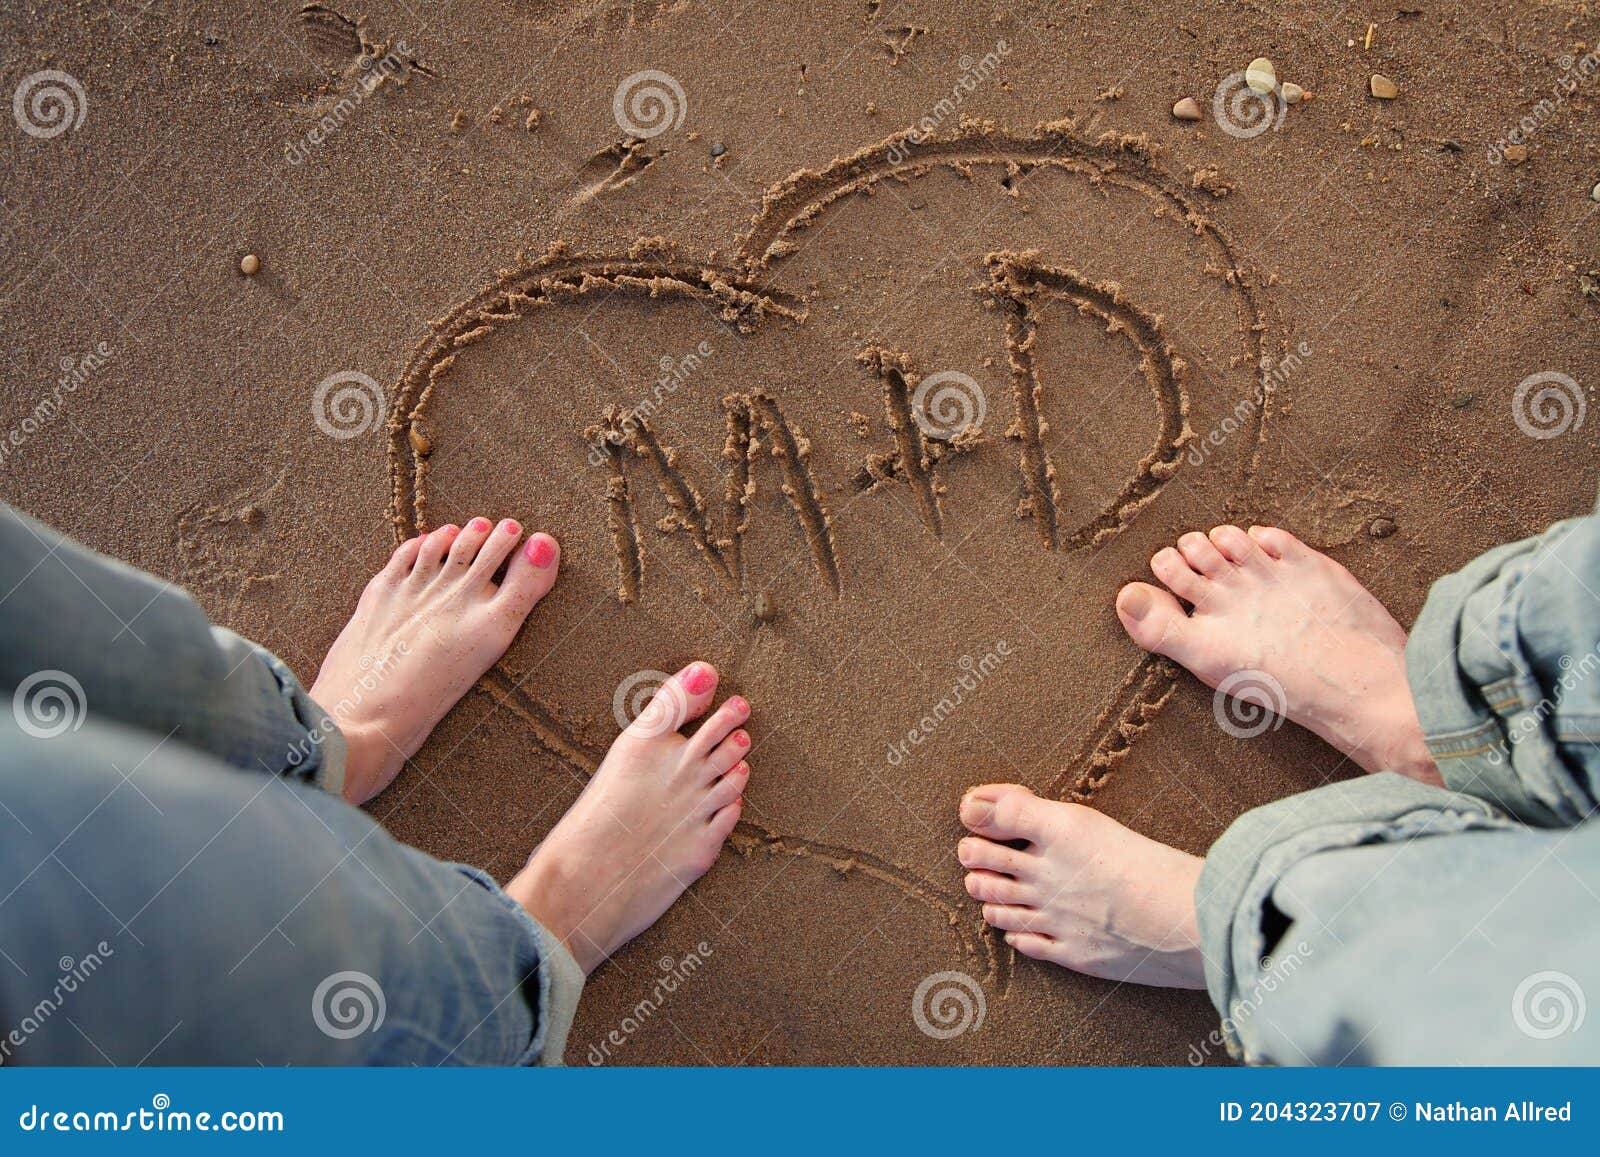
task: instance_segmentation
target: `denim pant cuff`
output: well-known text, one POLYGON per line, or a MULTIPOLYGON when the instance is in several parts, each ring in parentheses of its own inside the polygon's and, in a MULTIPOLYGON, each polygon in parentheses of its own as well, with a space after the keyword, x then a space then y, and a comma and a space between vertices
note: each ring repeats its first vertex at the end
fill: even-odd
POLYGON ((1288 869, 1305 858, 1332 849, 1473 829, 1512 826, 1482 800, 1432 787, 1390 772, 1333 784, 1287 798, 1246 813, 1231 826, 1209 852, 1196 891, 1196 905, 1209 994, 1222 1019, 1221 1034, 1230 1054, 1251 1064, 1275 1061, 1252 1047, 1251 1016, 1274 985, 1274 957, 1279 946, 1268 938, 1273 889, 1288 869))

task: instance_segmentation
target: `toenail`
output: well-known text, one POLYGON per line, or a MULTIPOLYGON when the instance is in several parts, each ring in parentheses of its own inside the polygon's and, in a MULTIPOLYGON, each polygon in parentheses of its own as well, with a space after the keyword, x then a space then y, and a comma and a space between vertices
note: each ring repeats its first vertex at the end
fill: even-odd
POLYGON ((521 526, 517 521, 509 519, 504 521, 501 525, 502 530, 509 534, 520 535, 521 531, 521 526))
POLYGON ((728 705, 734 712, 744 712, 748 710, 749 706, 748 702, 740 696, 734 696, 728 701, 728 705))
POLYGON ((737 744, 742 747, 748 747, 751 741, 749 735, 743 731, 735 732, 734 738, 737 744))
POLYGON ((486 518, 478 517, 471 520, 468 527, 475 532, 483 532, 488 530, 491 524, 486 518))
POLYGON ((1149 591, 1140 586, 1132 586, 1125 589, 1121 602, 1121 607, 1124 613, 1134 620, 1140 620, 1147 614, 1151 607, 1152 601, 1149 591))
POLYGON ((694 663, 689 669, 684 678, 684 686, 690 694, 698 695, 709 691, 714 684, 715 679, 714 674, 709 666, 701 663, 694 663))
POLYGON ((963 822, 974 827, 987 825, 992 820, 995 810, 994 804, 987 800, 974 798, 964 801, 961 810, 963 822))
POLYGON ((532 565, 542 568, 549 566, 555 558, 555 546, 549 539, 535 537, 529 541, 525 549, 526 556, 532 565))

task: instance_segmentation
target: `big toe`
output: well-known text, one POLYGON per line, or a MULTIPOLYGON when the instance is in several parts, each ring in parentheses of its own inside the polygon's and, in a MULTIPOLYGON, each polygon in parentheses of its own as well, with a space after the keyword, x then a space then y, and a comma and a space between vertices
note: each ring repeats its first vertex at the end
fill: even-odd
POLYGON ((1013 784, 990 784, 971 789, 963 798, 960 808, 960 820, 971 832, 996 840, 1025 840, 1031 842, 1038 840, 1046 828, 1048 802, 1040 799, 1028 788, 1013 784))
POLYGON ((513 555, 506 567, 506 573, 497 593, 497 598, 508 602, 520 617, 525 617, 532 609, 554 586, 559 571, 560 553, 559 543, 551 536, 540 531, 531 536, 513 555))
POLYGON ((1176 599, 1168 592, 1146 583, 1134 582, 1123 587, 1115 601, 1119 619, 1132 640, 1146 650, 1176 658, 1174 652, 1181 649, 1191 622, 1176 599))
POLYGON ((690 721, 703 715, 711 703, 718 681, 718 673, 711 664, 701 661, 691 663, 662 683, 644 708, 627 727, 626 733, 636 738, 650 739, 677 731, 690 721))

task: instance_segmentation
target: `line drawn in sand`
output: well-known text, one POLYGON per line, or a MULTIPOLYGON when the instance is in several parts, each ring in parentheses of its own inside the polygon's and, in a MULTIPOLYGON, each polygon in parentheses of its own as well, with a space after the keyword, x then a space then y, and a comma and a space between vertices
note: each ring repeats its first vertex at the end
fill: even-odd
MULTIPOLYGON (((1265 368, 1269 323, 1256 278, 1237 260, 1231 239, 1204 212, 1195 188, 1162 171, 1144 140, 1107 134, 1092 141, 1078 136, 1070 122, 1053 122, 1025 135, 965 120, 953 134, 935 138, 899 134, 815 171, 800 171, 769 188, 732 265, 627 257, 577 256, 560 244, 534 263, 522 263, 436 321, 395 386, 389 419, 390 519, 397 543, 427 527, 427 405, 464 349, 501 326, 518 323, 543 307, 599 290, 620 291, 641 301, 686 296, 716 307, 723 321, 746 334, 772 319, 801 326, 807 317, 803 301, 771 287, 771 268, 799 248, 793 238, 845 200, 883 180, 909 181, 945 166, 969 174, 976 166, 1000 166, 1014 185, 1045 166, 1141 194, 1209 245, 1236 307, 1250 365, 1265 368)), ((1046 550, 1095 547, 1124 529, 1181 466, 1181 449, 1189 438, 1184 360, 1176 354, 1158 318, 1127 298, 1117 286, 1024 252, 990 254, 986 291, 1003 308, 1018 406, 1020 465, 1035 527, 1046 550), (1033 359, 1040 303, 1054 297, 1094 318, 1135 347, 1161 415, 1157 441, 1111 504, 1082 527, 1062 528, 1040 401, 1046 390, 1033 359)), ((812 546, 816 567, 837 596, 844 590, 819 485, 810 475, 803 440, 783 419, 778 399, 760 392, 726 401, 731 478, 724 502, 726 533, 712 525, 706 501, 645 422, 625 426, 613 412, 597 428, 608 476, 607 504, 620 573, 619 598, 638 599, 645 565, 622 454, 647 458, 675 519, 693 536, 702 558, 732 587, 741 585, 749 486, 762 430, 785 470, 785 490, 812 546)), ((875 853, 808 840, 747 821, 738 825, 732 843, 743 852, 811 859, 847 874, 864 875, 917 900, 949 922, 963 956, 981 962, 1002 992, 1009 983, 1015 956, 991 929, 973 925, 968 903, 875 853)), ((1170 698, 1177 683, 1175 666, 1145 655, 1122 680, 1071 764, 1050 786, 1051 794, 1088 802, 1170 698)), ((886 378, 886 410, 897 448, 880 466, 883 476, 904 476, 916 489, 924 523, 937 536, 943 522, 925 448, 908 436, 907 412, 896 401, 906 390, 909 361, 866 350, 864 364, 886 378)), ((539 743, 572 766, 593 773, 599 758, 499 665, 479 686, 526 723, 539 743)), ((1261 401, 1245 424, 1249 448, 1234 494, 1242 497, 1254 475, 1281 387, 1262 368, 1256 384, 1261 401)))

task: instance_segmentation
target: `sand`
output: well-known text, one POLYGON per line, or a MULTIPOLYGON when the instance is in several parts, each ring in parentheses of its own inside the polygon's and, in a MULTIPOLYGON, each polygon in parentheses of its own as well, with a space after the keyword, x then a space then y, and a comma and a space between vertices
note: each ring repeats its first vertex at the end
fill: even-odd
POLYGON ((983 927, 960 885, 955 804, 968 784, 1004 779, 1091 804, 1153 836, 1199 853, 1244 809, 1354 770, 1292 725, 1240 741, 1219 727, 1209 690, 1129 644, 1110 610, 1113 593, 1179 532, 1228 520, 1282 524, 1346 563, 1406 622, 1438 574, 1592 503, 1597 423, 1532 415, 1518 384, 1539 371, 1568 374, 1585 405, 1593 372, 1597 143, 1588 128, 1597 83, 1580 68, 1600 29, 1578 4, 1369 7, 1330 20, 1318 5, 1123 5, 465 3, 440 11, 403 6, 61 5, 2 14, 5 92, 49 68, 78 82, 83 122, 54 134, 5 131, 0 333, 8 357, 0 496, 92 544, 191 587, 213 616, 279 652, 307 682, 366 578, 403 534, 477 514, 515 517, 563 540, 563 579, 506 657, 370 810, 403 840, 508 877, 577 793, 649 674, 705 657, 756 707, 746 816, 714 872, 592 979, 567 1058, 572 1063, 1185 1063, 1205 1054, 1214 1016, 1204 996, 1106 984, 1016 957, 983 927), (1257 55, 1314 95, 1254 132, 1222 130, 1212 96, 1257 55), (941 1031, 937 993, 956 985, 973 1009, 965 1032, 941 1031), (1373 73, 1396 81, 1397 99, 1373 99, 1373 73), (1201 105, 1199 123, 1171 115, 1184 95, 1201 105))

